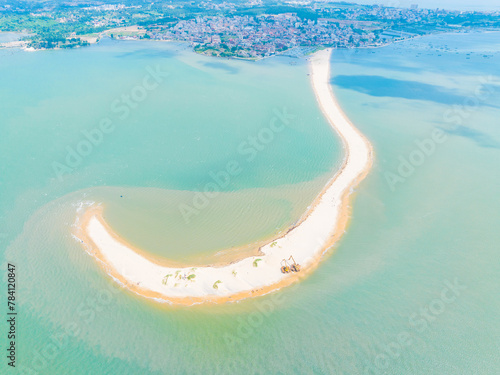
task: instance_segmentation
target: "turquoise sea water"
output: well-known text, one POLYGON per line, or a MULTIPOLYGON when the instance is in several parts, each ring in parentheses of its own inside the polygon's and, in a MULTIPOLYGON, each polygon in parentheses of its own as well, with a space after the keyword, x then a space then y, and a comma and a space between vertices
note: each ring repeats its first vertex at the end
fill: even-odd
POLYGON ((255 63, 207 58, 193 54, 182 44, 107 41, 81 50, 32 53, 0 51, 0 122, 2 253, 17 267, 18 333, 18 372, 46 374, 469 374, 495 374, 499 367, 498 280, 499 206, 498 201, 500 145, 499 117, 499 33, 427 37, 375 50, 335 51, 332 58, 332 86, 348 116, 374 144, 376 159, 372 172, 357 190, 351 225, 336 249, 306 281, 272 295, 228 305, 181 308, 158 305, 118 289, 70 236, 78 205, 83 201, 105 202, 107 221, 130 241, 156 254, 186 260, 268 237, 296 221, 341 161, 341 146, 317 108, 303 59, 274 58, 255 63), (192 205, 194 197, 232 160, 242 168, 200 212, 185 221, 176 202, 192 205), (75 151, 86 139, 82 132, 98 129, 100 121, 110 118, 115 128, 59 178, 53 162, 66 163, 69 147, 75 151), (109 107, 124 94, 141 93, 144 77, 157 66, 168 74, 123 120, 109 107), (295 117, 249 161, 241 145, 261 132, 284 106, 295 117), (434 129, 441 129, 447 136, 433 142, 434 129))

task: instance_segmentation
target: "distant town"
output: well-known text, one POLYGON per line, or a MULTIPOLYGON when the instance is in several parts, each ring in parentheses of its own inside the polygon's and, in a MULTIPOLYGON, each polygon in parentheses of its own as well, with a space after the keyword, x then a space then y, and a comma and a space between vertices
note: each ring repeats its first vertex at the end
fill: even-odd
POLYGON ((149 4, 136 0, 130 0, 119 3, 112 1, 108 4, 90 1, 62 1, 27 2, 6 0, 0 7, 0 31, 20 32, 24 35, 20 41, 4 43, 2 47, 21 47, 34 49, 70 48, 81 47, 97 42, 104 37, 119 39, 151 39, 189 42, 196 52, 213 56, 258 59, 282 53, 304 54, 319 47, 349 48, 378 46, 431 33, 448 32, 467 32, 473 30, 500 30, 500 12, 464 12, 439 9, 420 9, 417 3, 408 8, 400 8, 346 3, 303 1, 266 2, 254 0, 244 3, 234 3, 223 1, 161 1, 149 4))

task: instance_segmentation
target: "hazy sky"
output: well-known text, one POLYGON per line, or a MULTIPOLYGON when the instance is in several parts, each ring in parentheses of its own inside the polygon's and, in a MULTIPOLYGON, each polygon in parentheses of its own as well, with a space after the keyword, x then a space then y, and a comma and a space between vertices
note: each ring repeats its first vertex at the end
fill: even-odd
POLYGON ((351 0, 354 2, 362 4, 379 4, 389 6, 393 6, 408 7, 412 4, 419 4, 420 7, 433 9, 438 8, 449 9, 472 10, 493 10, 500 11, 500 0, 351 0))

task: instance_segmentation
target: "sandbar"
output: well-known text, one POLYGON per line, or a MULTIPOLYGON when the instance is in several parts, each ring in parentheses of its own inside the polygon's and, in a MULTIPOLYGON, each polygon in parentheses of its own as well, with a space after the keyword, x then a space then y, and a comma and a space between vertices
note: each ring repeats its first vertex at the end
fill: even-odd
POLYGON ((354 188, 367 174, 373 164, 373 150, 369 141, 349 120, 336 100, 330 84, 330 61, 331 49, 324 49, 310 56, 309 61, 311 82, 319 105, 328 122, 341 138, 344 150, 343 165, 329 181, 301 219, 291 228, 257 249, 251 254, 225 264, 180 265, 165 259, 154 259, 145 252, 128 244, 103 221, 101 206, 90 207, 84 214, 75 234, 89 254, 93 256, 111 277, 136 294, 162 302, 185 305, 204 303, 222 303, 265 294, 277 290, 303 278, 317 266, 326 252, 344 233, 350 217, 350 197, 354 188), (288 259, 291 255, 301 267, 300 272, 282 273, 283 259, 288 259))

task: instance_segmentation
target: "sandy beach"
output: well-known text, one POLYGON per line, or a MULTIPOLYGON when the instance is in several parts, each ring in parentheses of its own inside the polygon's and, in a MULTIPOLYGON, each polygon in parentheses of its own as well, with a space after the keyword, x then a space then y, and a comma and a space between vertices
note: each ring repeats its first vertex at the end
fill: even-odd
POLYGON ((352 189, 366 176, 372 164, 373 156, 371 144, 351 123, 337 103, 330 86, 330 48, 318 52, 310 57, 310 77, 318 103, 329 123, 342 139, 344 150, 344 159, 342 167, 331 179, 296 225, 254 251, 253 255, 224 264, 179 266, 165 259, 152 259, 143 249, 136 249, 122 240, 103 220, 101 206, 90 207, 84 214, 75 235, 88 253, 94 257, 109 275, 133 292, 156 301, 187 305, 202 303, 219 303, 238 300, 268 293, 288 285, 304 277, 318 265, 324 254, 344 233, 350 216, 349 202, 352 189), (302 268, 298 273, 281 273, 282 260, 292 256, 302 268))

